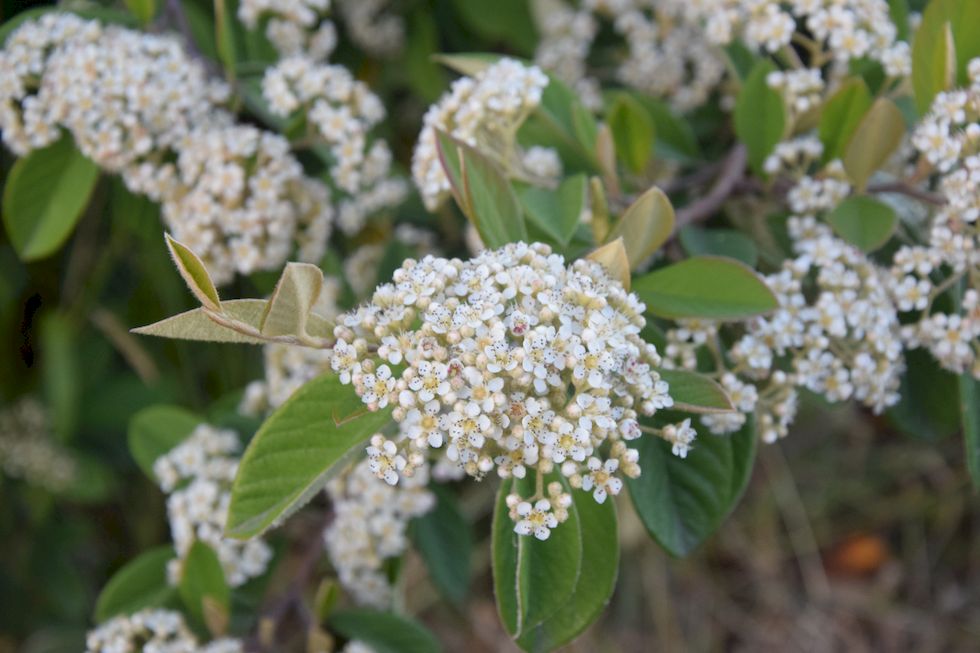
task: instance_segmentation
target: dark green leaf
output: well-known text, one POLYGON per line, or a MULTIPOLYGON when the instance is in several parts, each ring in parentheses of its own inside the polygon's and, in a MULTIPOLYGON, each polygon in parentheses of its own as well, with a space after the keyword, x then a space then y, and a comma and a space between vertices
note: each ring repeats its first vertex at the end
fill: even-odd
POLYGON ((635 442, 642 474, 638 479, 626 479, 636 511, 652 537, 673 556, 685 556, 695 549, 718 528, 737 502, 750 478, 755 456, 758 436, 750 419, 741 430, 731 435, 719 436, 700 433, 685 460, 672 455, 670 443, 652 435, 645 435, 635 442))
POLYGON ((964 437, 965 454, 968 468, 975 489, 980 489, 980 383, 968 373, 959 376, 959 391, 964 437))
POLYGON ((765 77, 776 68, 769 60, 760 60, 754 66, 738 95, 734 115, 735 129, 739 140, 747 147, 749 164, 759 176, 764 176, 763 164, 767 157, 784 136, 786 125, 785 109, 783 99, 777 91, 769 87, 765 77))
POLYGON ((157 480, 153 472, 153 466, 155 461, 186 439, 203 420, 196 415, 180 407, 167 405, 154 405, 141 410, 132 417, 128 431, 128 441, 130 452, 139 466, 150 479, 157 480))
POLYGON ((616 96, 607 113, 607 119, 613 134, 617 155, 631 171, 637 174, 642 173, 647 167, 653 150, 655 134, 653 121, 643 106, 629 94, 622 93, 616 96))
POLYGON ((471 526, 461 512, 451 492, 445 486, 432 484, 430 488, 435 495, 437 501, 434 509, 413 521, 411 538, 429 569, 430 576, 438 589, 455 604, 463 604, 468 592, 471 572, 472 532, 471 526))
POLYGON ((351 456, 360 452, 358 445, 382 428, 390 419, 391 407, 375 412, 367 412, 351 387, 343 385, 334 374, 326 374, 304 385, 268 418, 250 443, 241 461, 233 487, 226 529, 229 536, 245 538, 260 534, 275 523, 280 522, 307 502, 351 456))
POLYGON ((677 318, 740 319, 766 313, 778 308, 778 301, 772 292, 752 269, 740 262, 722 257, 698 256, 656 270, 634 280, 633 290, 647 306, 647 312, 660 317, 677 318))
POLYGON ((74 432, 78 416, 81 391, 81 368, 76 346, 76 327, 61 313, 48 313, 41 322, 41 351, 46 404, 49 409, 54 432, 62 442, 67 442, 74 432))
POLYGON ((33 151, 14 164, 7 178, 3 196, 3 221, 11 242, 21 258, 27 261, 41 259, 55 252, 67 240, 84 211, 98 179, 99 169, 76 149, 70 136, 64 135, 58 141, 44 148, 33 151))
POLYGON ((101 623, 116 615, 133 613, 148 607, 162 607, 171 603, 176 596, 176 590, 169 585, 167 575, 167 563, 175 557, 174 549, 170 544, 149 550, 128 563, 116 572, 102 590, 96 603, 94 619, 97 623, 101 623))
POLYGON ((865 252, 870 252, 882 246, 889 240, 897 225, 897 216, 890 206, 868 196, 853 196, 843 201, 827 216, 826 220, 840 237, 865 252))
POLYGON ((529 186, 522 190, 519 197, 527 215, 531 222, 553 239, 555 244, 563 247, 571 241, 579 224, 586 199, 586 187, 587 181, 584 175, 579 174, 565 179, 556 191, 533 186, 529 186))
POLYGON ((207 625, 213 635, 219 635, 225 628, 215 627, 215 621, 227 624, 230 613, 230 590, 226 582, 220 560, 216 552, 204 542, 195 541, 191 546, 181 564, 181 574, 178 589, 184 605, 198 623, 207 625), (224 616, 216 619, 214 609, 220 610, 224 616))
POLYGON ((742 262, 751 267, 756 265, 758 258, 758 250, 753 240, 741 232, 731 229, 706 229, 689 225, 681 229, 678 234, 679 240, 684 250, 689 256, 708 255, 725 256, 742 262))
POLYGON ((846 147, 865 114, 872 104, 871 94, 865 82, 859 78, 851 78, 843 83, 837 91, 828 99, 821 112, 819 126, 819 137, 824 146, 823 161, 828 161, 842 157, 846 147))
POLYGON ((905 351, 906 369, 899 392, 901 400, 887 411, 887 415, 897 428, 912 438, 935 442, 957 433, 961 427, 959 409, 960 405, 958 379, 954 374, 940 368, 934 357, 924 349, 914 349, 905 351))
POLYGON ((537 44, 537 36, 529 3, 522 0, 452 0, 459 17, 466 26, 480 37, 493 41, 501 41, 508 44, 520 54, 531 55, 537 44))
POLYGON ((333 612, 328 620, 328 624, 331 630, 349 640, 359 640, 367 644, 377 653, 437 653, 443 649, 434 636, 415 621, 391 613, 379 612, 363 609, 350 609, 333 612))

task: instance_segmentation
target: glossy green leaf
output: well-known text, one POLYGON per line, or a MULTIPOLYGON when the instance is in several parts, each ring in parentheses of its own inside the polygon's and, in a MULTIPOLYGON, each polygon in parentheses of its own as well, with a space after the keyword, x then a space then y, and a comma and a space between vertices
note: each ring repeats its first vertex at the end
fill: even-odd
POLYGON ((571 490, 573 501, 579 520, 583 563, 572 595, 567 602, 550 617, 522 634, 517 641, 525 651, 536 652, 552 651, 571 641, 597 619, 608 602, 615 587, 618 572, 619 548, 615 502, 609 499, 602 504, 597 503, 590 493, 579 490, 571 490))
POLYGON ((224 576, 224 572, 217 554, 210 546, 200 541, 194 541, 182 562, 178 591, 185 606, 198 623, 206 625, 213 635, 221 635, 224 629, 220 624, 227 625, 230 608, 231 593, 224 576), (215 616, 215 610, 223 612, 223 618, 215 616))
POLYGON ((932 0, 926 7, 912 43, 912 81, 917 109, 921 115, 927 111, 936 94, 955 85, 964 85, 968 83, 967 67, 970 60, 980 55, 980 32, 975 28, 980 22, 980 4, 974 0, 932 0))
POLYGON ((827 101, 820 114, 819 129, 819 137, 824 146, 823 161, 828 161, 839 158, 843 155, 846 147, 865 114, 871 106, 872 98, 866 83, 862 79, 856 77, 846 80, 827 101))
POLYGON ((152 20, 156 13, 156 0, 124 0, 126 7, 137 19, 142 25, 146 25, 152 20))
POLYGON ((639 464, 643 472, 639 478, 626 480, 634 506, 651 536, 673 556, 685 556, 694 550, 718 528, 740 498, 751 475, 755 457, 758 436, 750 419, 744 428, 731 435, 715 436, 702 429, 686 458, 682 459, 672 454, 670 444, 654 435, 645 435, 631 444, 639 451, 639 464))
POLYGON ((758 250, 753 240, 742 232, 732 229, 707 229, 688 224, 678 232, 679 241, 684 250, 689 256, 706 255, 725 256, 742 262, 751 267, 755 266, 758 260, 758 250))
POLYGON ((555 191, 530 185, 520 192, 519 197, 528 219, 550 237, 554 239, 555 244, 565 247, 571 240, 580 222, 585 205, 587 180, 583 174, 567 177, 555 191))
POLYGON ((778 308, 778 302, 774 294, 751 268, 740 262, 722 257, 698 256, 656 270, 634 280, 632 289, 646 305, 648 313, 659 317, 672 318, 742 319, 766 313, 778 308))
POLYGON ((853 196, 844 200, 825 218, 841 238, 865 252, 869 252, 879 248, 889 240, 894 232, 898 221, 896 213, 889 205, 867 196, 853 196))
POLYGON ((961 427, 958 376, 941 368, 935 358, 926 349, 912 349, 905 352, 906 371, 902 376, 899 402, 888 409, 887 415, 896 428, 912 438, 932 442, 937 442, 958 432, 961 427))
MULTIPOLYGON (((572 598, 583 563, 583 545, 577 508, 570 506, 568 519, 553 530, 547 540, 542 541, 533 536, 521 536, 514 532, 514 524, 506 504, 507 495, 515 491, 523 497, 531 497, 534 492, 534 471, 525 478, 501 482, 494 513, 492 529, 492 571, 498 611, 505 629, 514 639, 519 639, 536 626, 555 614, 572 598)), ((556 472, 545 477, 545 485, 560 478, 556 472)))
POLYGON ((334 374, 325 374, 304 385, 268 418, 250 443, 243 456, 233 485, 226 530, 229 536, 243 538, 255 536, 292 514, 323 488, 331 476, 360 451, 359 445, 390 421, 391 407, 375 412, 367 412, 351 386, 344 386, 334 374))
POLYGON ((631 269, 636 269, 662 246, 670 238, 675 226, 675 213, 670 201, 660 188, 652 187, 635 200, 626 210, 607 239, 610 241, 622 237, 631 269))
POLYGON ((705 413, 726 413, 734 410, 730 397, 720 385, 708 376, 694 372, 683 370, 660 369, 658 373, 669 385, 669 394, 674 401, 673 409, 686 412, 705 413))
POLYGON ((147 551, 125 565, 114 574, 99 594, 96 604, 94 616, 95 623, 101 623, 117 615, 130 614, 149 607, 162 607, 169 604, 176 596, 176 589, 170 586, 167 577, 167 563, 176 556, 172 545, 165 545, 147 551))
POLYGON ((618 94, 607 112, 607 120, 612 131, 618 157, 624 162, 628 169, 637 174, 642 173, 647 167, 653 150, 655 134, 653 121, 643 106, 629 94, 618 94))
POLYGON ((139 411, 131 419, 128 430, 128 442, 130 453, 142 471, 152 480, 157 480, 153 472, 153 466, 156 460, 186 439, 197 426, 203 422, 202 418, 180 407, 168 405, 153 405, 139 411))
POLYGON ((901 144, 906 132, 906 127, 902 113, 892 100, 885 98, 878 98, 873 104, 859 124, 846 148, 843 163, 848 176, 857 188, 863 190, 873 173, 887 162, 901 144))
POLYGON ((436 498, 436 505, 434 509, 413 521, 411 533, 414 544, 425 562, 432 580, 441 593, 454 603, 460 605, 465 601, 469 588, 471 573, 471 557, 473 542, 472 527, 461 512, 453 495, 445 486, 435 484, 430 487, 436 498))
POLYGON ((465 26, 484 39, 506 43, 519 53, 530 56, 537 45, 537 36, 531 10, 530 4, 522 0, 451 0, 455 10, 465 26))
POLYGON ((60 248, 71 234, 89 202, 99 176, 99 168, 78 151, 71 137, 66 134, 53 144, 33 151, 15 162, 6 179, 2 202, 3 221, 10 241, 22 260, 31 261, 47 257, 60 248))
POLYGON ((959 376, 959 392, 964 438, 964 447, 967 466, 975 489, 980 490, 980 382, 973 378, 971 374, 967 373, 959 376))
POLYGON ((776 68, 769 60, 760 60, 755 65, 738 95, 734 116, 735 130, 738 137, 748 150, 748 162, 757 175, 764 176, 763 164, 765 160, 784 136, 786 127, 786 113, 783 99, 777 91, 769 87, 765 77, 776 68))
POLYGON ((361 640, 377 653, 439 653, 442 649, 437 639, 428 631, 415 621, 392 613, 380 612, 364 609, 350 609, 333 612, 327 621, 331 630, 349 640, 361 640))

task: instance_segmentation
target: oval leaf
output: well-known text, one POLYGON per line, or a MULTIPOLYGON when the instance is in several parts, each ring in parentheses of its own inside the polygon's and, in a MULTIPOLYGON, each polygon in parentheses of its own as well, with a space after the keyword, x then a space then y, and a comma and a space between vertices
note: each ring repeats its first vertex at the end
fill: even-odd
POLYGON ((551 651, 571 641, 588 627, 601 613, 611 596, 617 580, 619 557, 619 548, 615 502, 610 499, 600 505, 589 493, 579 490, 571 490, 573 502, 579 518, 580 534, 582 541, 583 563, 572 597, 553 615, 521 636, 517 643, 526 651, 551 651))
POLYGON ((130 421, 128 431, 128 441, 130 453, 144 473, 152 480, 157 481, 153 471, 155 461, 186 439, 204 419, 178 406, 162 405, 154 405, 143 409, 134 415, 130 421))
POLYGON ((530 221, 553 239, 555 244, 565 247, 571 240, 580 222, 582 212, 585 205, 587 180, 584 175, 578 174, 565 179, 556 191, 533 186, 529 186, 519 193, 520 200, 530 221))
POLYGON ((660 317, 671 318, 743 319, 771 311, 778 307, 778 301, 772 292, 752 269, 737 261, 721 257, 700 256, 688 259, 654 271, 635 280, 632 288, 647 306, 647 312, 660 317))
POLYGON ((763 164, 767 157, 784 136, 786 118, 783 100, 779 93, 770 87, 766 80, 767 75, 775 70, 775 66, 768 60, 759 60, 753 68, 738 95, 734 116, 736 134, 748 151, 748 162, 757 175, 764 176, 763 164))
MULTIPOLYGON (((492 571, 498 611, 505 628, 516 640, 559 611, 573 595, 582 566, 583 544, 577 510, 574 505, 570 506, 568 519, 553 530, 548 540, 541 541, 533 536, 521 536, 514 532, 514 523, 509 514, 505 497, 514 490, 525 498, 534 493, 534 472, 529 472, 527 478, 501 482, 493 517, 492 534, 492 571)), ((560 478, 556 472, 545 477, 545 484, 560 478)))
POLYGON ((643 472, 639 478, 626 480, 634 506, 651 536, 673 556, 684 556, 690 553, 718 528, 740 497, 751 475, 756 451, 757 435, 750 419, 744 428, 732 435, 720 436, 700 434, 685 460, 672 455, 670 443, 651 435, 645 435, 633 443, 639 454, 639 464, 643 472))
POLYGON ((863 190, 873 173, 884 165, 901 144, 906 128, 901 111, 894 102, 886 98, 878 98, 859 124, 846 148, 843 163, 846 173, 856 187, 863 190))
POLYGON ((204 542, 194 541, 182 562, 181 575, 178 587, 180 595, 186 608, 199 624, 206 625, 211 634, 217 636, 222 634, 227 626, 230 609, 230 590, 225 580, 223 568, 216 552, 204 542))
POLYGON ((710 377, 694 372, 682 370, 659 369, 659 374, 669 385, 669 394, 674 401, 673 409, 687 412, 704 413, 722 413, 735 411, 730 398, 723 388, 710 377))
POLYGON ((870 252, 884 245, 891 237, 897 225, 897 215, 890 206, 870 197, 864 196, 853 196, 843 201, 827 216, 826 220, 840 237, 865 252, 870 252))
POLYGON ((586 258, 600 263, 611 277, 618 280, 626 290, 630 290, 631 281, 630 270, 630 262, 622 236, 615 239, 590 253, 586 258))
POLYGON ((391 407, 377 412, 366 412, 351 386, 344 386, 334 374, 325 374, 304 385, 267 419, 250 443, 243 456, 233 486, 226 531, 229 536, 243 538, 258 535, 276 522, 286 518, 322 489, 331 476, 348 458, 348 454, 357 454, 359 445, 390 421, 391 407))
POLYGON ((742 262, 751 267, 756 265, 758 258, 758 250, 753 240, 741 232, 733 229, 706 229, 691 225, 682 228, 678 233, 679 241, 684 250, 689 256, 705 255, 713 255, 729 257, 742 262))
POLYGON ((619 157, 632 172, 639 174, 645 170, 652 154, 655 134, 653 121, 643 106, 629 94, 617 94, 607 114, 607 120, 612 131, 616 152, 619 157))
POLYGON ((99 168, 79 152, 70 136, 65 135, 56 142, 46 147, 31 152, 14 163, 7 178, 2 201, 3 221, 11 242, 20 257, 26 261, 41 259, 55 252, 67 240, 88 204, 99 175, 99 168))
POLYGON ((434 509, 413 521, 411 532, 413 542, 424 560, 434 583, 441 593, 458 605, 463 603, 468 592, 471 572, 472 532, 470 524, 461 512, 453 495, 445 486, 434 484, 429 487, 437 501, 434 509))
POLYGON ((149 607, 161 607, 169 604, 176 597, 176 590, 169 585, 167 575, 167 563, 175 557, 174 548, 168 545, 155 548, 145 552, 135 559, 129 562, 115 573, 100 593, 96 604, 94 618, 97 623, 101 623, 117 615, 130 614, 149 607))
POLYGON ((669 200, 662 190, 655 186, 644 193, 627 208, 608 240, 613 240, 622 237, 631 269, 635 269, 661 247, 673 233, 675 222, 674 210, 669 200))
POLYGON ((333 612, 327 622, 331 630, 350 640, 356 639, 364 642, 377 653, 437 653, 442 650, 440 644, 433 635, 415 621, 394 614, 361 609, 352 609, 333 612))
POLYGON ((823 161, 827 162, 841 156, 863 117, 872 104, 871 94, 864 80, 857 76, 844 82, 825 104, 821 112, 819 126, 819 137, 824 146, 823 161))

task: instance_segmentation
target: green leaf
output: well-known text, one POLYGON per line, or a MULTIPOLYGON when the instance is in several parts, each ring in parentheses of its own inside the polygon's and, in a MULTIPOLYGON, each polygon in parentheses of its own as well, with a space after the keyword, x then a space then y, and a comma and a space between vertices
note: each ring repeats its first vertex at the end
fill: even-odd
POLYGON ((871 106, 872 98, 866 83, 862 79, 855 77, 844 81, 838 90, 829 98, 821 111, 819 125, 819 137, 824 146, 823 161, 825 162, 842 157, 846 147, 865 114, 871 106))
POLYGON ((61 442, 67 442, 74 432, 80 408, 82 383, 81 370, 76 341, 76 328, 65 315, 58 313, 47 313, 41 323, 41 356, 45 398, 54 432, 61 442))
POLYGON ((202 541, 194 541, 183 560, 178 588, 184 605, 197 622, 206 625, 211 634, 216 636, 223 634, 230 614, 230 590, 225 580, 223 568, 216 552, 202 541))
POLYGON ((775 70, 775 66, 768 60, 760 60, 755 65, 738 95, 734 116, 736 134, 748 151, 748 162, 757 175, 765 176, 763 165, 765 160, 784 136, 786 125, 786 114, 783 99, 777 91, 769 87, 766 80, 767 75, 775 70))
POLYGON ((323 272, 313 264, 289 262, 286 266, 267 305, 261 322, 260 331, 266 336, 291 335, 307 335, 307 319, 320 294, 323 283, 323 272))
POLYGON ((478 151, 442 132, 437 131, 437 144, 444 169, 450 181, 453 194, 463 212, 476 228, 486 246, 490 248, 498 248, 508 243, 527 240, 527 233, 520 204, 510 184, 494 163, 478 151))
POLYGON ((899 40, 909 41, 909 9, 907 0, 888 0, 889 12, 891 18, 897 30, 897 35, 899 40))
POLYGON ((99 176, 99 168, 79 152, 70 136, 66 134, 53 144, 31 152, 14 163, 7 177, 2 203, 3 221, 11 242, 21 259, 31 261, 47 257, 60 248, 68 238, 86 208, 99 176))
POLYGON ((863 190, 873 173, 884 165, 901 144, 906 131, 906 126, 901 112, 895 103, 886 98, 879 98, 873 104, 859 124, 846 148, 843 163, 847 175, 858 189, 863 190))
POLYGON ((653 150, 655 133, 653 120, 640 102, 628 94, 620 93, 616 97, 607 113, 607 120, 611 129, 618 156, 633 173, 640 174, 647 168, 653 150))
POLYGON ((124 0, 126 7, 137 19, 142 25, 146 25, 154 18, 157 9, 155 0, 124 0))
POLYGON ((360 453, 358 446, 389 422, 392 408, 359 414, 364 408, 351 386, 344 386, 334 374, 325 374, 304 385, 267 419, 250 443, 242 459, 233 485, 226 530, 229 536, 243 538, 258 535, 274 524, 282 521, 305 504, 352 457, 360 453))
POLYGON ((437 101, 447 84, 447 75, 432 58, 438 47, 438 30, 434 17, 424 8, 419 8, 410 15, 409 32, 413 37, 407 40, 405 55, 405 74, 413 92, 427 103, 433 103, 437 101))
POLYGON ((685 556, 695 549, 718 528, 737 502, 749 480, 754 462, 758 437, 751 419, 739 432, 724 436, 700 434, 685 460, 673 455, 669 443, 653 435, 645 435, 632 443, 639 453, 639 464, 643 472, 638 479, 626 479, 633 503, 641 520, 653 538, 673 556, 685 556))
POLYGON ((622 237, 619 237, 590 253, 586 258, 600 263, 611 277, 619 281, 624 288, 629 291, 631 282, 629 261, 622 237))
POLYGON ((733 229, 705 229, 692 225, 688 225, 681 229, 678 234, 680 245, 689 256, 708 255, 725 256, 742 262, 751 267, 756 265, 758 258, 758 250, 753 240, 741 232, 733 229))
POLYGON ((488 53, 456 53, 450 54, 441 53, 432 55, 432 60, 441 64, 463 75, 472 77, 476 75, 500 60, 501 56, 496 54, 488 53))
POLYGON ((94 616, 95 623, 101 623, 117 615, 130 614, 149 607, 162 607, 169 604, 176 596, 176 590, 169 585, 167 575, 167 563, 175 557, 173 546, 165 545, 147 551, 125 565, 115 573, 99 594, 96 604, 94 616))
POLYGON ((157 481, 152 469, 155 461, 185 440, 198 425, 202 423, 202 418, 180 407, 167 405, 153 405, 139 411, 131 419, 128 430, 128 442, 130 453, 142 471, 152 480, 157 481))
POLYGON ((563 181, 557 190, 551 190, 529 185, 518 194, 529 220, 553 239, 555 244, 565 246, 571 241, 580 222, 581 215, 585 205, 587 178, 580 174, 569 177, 563 181))
POLYGON ((654 148, 660 158, 666 158, 685 161, 696 160, 701 156, 696 137, 690 124, 684 119, 675 115, 671 108, 665 102, 640 94, 634 94, 632 97, 641 103, 653 120, 655 140, 654 148))
POLYGON ((968 468, 975 490, 980 490, 980 383, 969 374, 965 373, 959 376, 959 392, 964 438, 965 454, 968 468))
POLYGON ((853 196, 844 200, 825 218, 841 238, 865 252, 870 252, 884 245, 891 237, 897 225, 897 216, 890 206, 869 196, 853 196))
MULTIPOLYGON (((262 338, 245 335, 228 327, 217 323, 209 315, 207 309, 197 308, 165 319, 153 324, 133 329, 132 333, 176 339, 228 343, 266 344, 262 338)), ((267 301, 258 299, 242 299, 222 302, 221 306, 224 316, 251 326, 258 332, 266 309, 267 301)))
POLYGON ((742 319, 766 313, 778 308, 778 301, 772 292, 752 269, 740 262, 722 257, 698 256, 656 270, 634 280, 633 290, 647 306, 647 312, 658 317, 672 318, 742 319))
POLYGON ((361 640, 377 653, 437 653, 443 649, 436 638, 428 631, 416 622, 410 619, 390 613, 373 611, 365 609, 350 609, 333 612, 327 621, 331 630, 349 640, 361 640))
MULTIPOLYGON (((548 540, 542 541, 533 536, 521 536, 514 532, 514 524, 505 500, 509 493, 516 492, 525 498, 534 494, 534 472, 528 472, 527 478, 501 482, 493 517, 492 534, 492 571, 498 611, 507 632, 517 639, 558 612, 573 596, 583 562, 583 544, 577 507, 570 505, 568 519, 552 531, 548 540)), ((560 474, 552 473, 544 478, 545 485, 560 478, 560 474)))
POLYGON ((508 44, 520 54, 531 55, 537 45, 538 39, 529 3, 522 0, 453 0, 452 3, 462 23, 470 30, 481 38, 491 41, 498 41, 508 44))
POLYGON ((619 560, 619 546, 615 502, 610 499, 600 505, 589 493, 579 490, 571 490, 573 501, 579 520, 583 563, 571 598, 549 618, 525 632, 518 640, 518 644, 526 651, 552 651, 571 641, 588 627, 602 612, 610 598, 616 583, 619 560))
POLYGON ((670 238, 675 226, 675 213, 670 201, 661 189, 654 186, 645 192, 628 207, 607 240, 611 241, 622 237, 631 269, 636 269, 654 253, 670 238))
POLYGON ((411 533, 413 541, 427 566, 432 580, 441 593, 454 603, 460 605, 464 602, 468 593, 471 573, 472 527, 461 512, 453 495, 445 486, 433 484, 429 486, 436 498, 436 505, 434 509, 413 521, 411 533))
POLYGON ((968 81, 967 67, 970 60, 980 55, 980 35, 976 28, 980 21, 980 4, 973 0, 932 0, 923 12, 920 26, 916 31, 912 46, 912 81, 917 109, 921 115, 927 112, 936 94, 955 85, 966 85, 968 81))
POLYGON ((708 376, 694 372, 682 370, 659 369, 659 374, 669 385, 669 394, 674 401, 673 410, 698 413, 725 413, 734 411, 734 407, 727 393, 721 386, 708 376))
POLYGON ((166 233, 166 244, 176 267, 190 290, 204 307, 220 312, 220 301, 218 293, 203 262, 194 252, 166 233))
POLYGON ((902 376, 899 401, 885 413, 896 427, 911 438, 932 442, 937 442, 960 431, 960 403, 958 377, 940 367, 931 353, 923 349, 912 349, 905 352, 906 370, 902 376))

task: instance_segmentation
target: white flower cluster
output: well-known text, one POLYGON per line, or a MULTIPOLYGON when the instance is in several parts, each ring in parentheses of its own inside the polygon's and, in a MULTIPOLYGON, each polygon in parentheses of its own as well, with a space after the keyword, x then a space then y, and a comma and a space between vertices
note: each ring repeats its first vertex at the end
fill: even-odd
POLYGON ((841 68, 853 59, 867 57, 881 62, 889 76, 900 77, 908 75, 911 69, 911 53, 907 43, 896 41, 897 30, 890 17, 888 2, 883 0, 716 0, 691 0, 691 5, 706 21, 705 32, 709 41, 724 46, 739 38, 752 47, 774 53, 794 43, 810 50, 811 66, 817 68, 831 60, 841 68))
POLYGON ((377 56, 390 57, 403 50, 405 42, 405 22, 403 17, 385 10, 392 4, 390 0, 335 0, 340 16, 344 21, 347 33, 353 43, 365 51, 377 56))
MULTIPOLYGON (((886 287, 887 272, 877 267, 863 253, 835 237, 827 226, 809 216, 789 218, 789 231, 797 257, 784 262, 781 270, 764 278, 779 300, 779 309, 769 316, 755 318, 745 323, 746 333, 733 344, 727 355, 733 365, 729 370, 719 354, 720 380, 740 413, 703 417, 702 422, 714 433, 731 433, 744 425, 745 414, 755 410, 759 432, 766 443, 785 436, 796 412, 797 388, 806 388, 832 402, 856 399, 879 413, 899 400, 898 389, 905 368, 897 312, 886 287)), ((670 362, 692 370, 696 365, 696 349, 703 346, 720 353, 717 324, 691 322, 669 332, 665 354, 670 362)))
POLYGON ((264 22, 266 36, 281 56, 304 55, 318 61, 326 60, 335 49, 337 42, 336 26, 331 21, 323 19, 330 9, 330 0, 242 0, 239 5, 238 17, 248 29, 257 29, 264 22))
POLYGON ((34 398, 26 397, 0 411, 0 470, 10 477, 22 479, 27 483, 54 492, 65 490, 76 481, 78 474, 77 463, 71 454, 52 440, 47 418, 43 405, 34 398))
MULTIPOLYGON (((547 489, 548 497, 533 502, 523 499, 519 494, 513 493, 506 496, 506 504, 509 510, 509 516, 515 523, 514 531, 521 535, 528 535, 533 534, 538 540, 545 540, 549 538, 552 530, 568 519, 572 499, 570 494, 565 492, 561 482, 550 482, 547 489)), ((620 480, 616 478, 611 478, 615 481, 621 484, 620 480)))
POLYGON ((175 611, 160 609, 146 609, 127 616, 123 615, 112 618, 87 634, 85 653, 243 653, 244 647, 238 639, 222 638, 202 646, 187 626, 182 615, 175 611))
POLYGON ((589 76, 587 62, 602 24, 607 22, 614 33, 622 37, 624 43, 612 55, 617 65, 615 74, 619 81, 644 93, 669 99, 677 109, 686 110, 702 105, 720 81, 725 71, 724 61, 717 49, 705 39, 699 13, 692 12, 691 3, 680 0, 584 0, 577 9, 562 0, 534 0, 534 14, 541 37, 535 57, 537 63, 577 89, 587 106, 598 109, 602 103, 597 80, 589 76))
POLYGON ((408 547, 407 529, 410 520, 429 512, 435 506, 435 497, 427 488, 429 476, 427 464, 420 466, 411 477, 405 477, 397 487, 377 482, 369 459, 356 464, 343 475, 332 480, 327 487, 327 492, 332 501, 334 517, 323 533, 328 555, 341 583, 357 603, 383 609, 390 605, 393 589, 384 568, 385 561, 402 555, 408 547))
POLYGON ((940 93, 913 136, 913 143, 920 153, 941 172, 940 189, 947 202, 936 213, 930 226, 927 243, 922 246, 904 246, 894 256, 892 289, 901 311, 920 311, 920 319, 902 330, 909 347, 927 347, 942 366, 956 373, 968 372, 980 380, 980 218, 980 59, 973 59, 968 68, 972 84, 969 88, 940 93), (933 311, 933 299, 961 280, 965 280, 966 290, 956 312, 933 311))
POLYGON ((0 53, 0 130, 7 145, 19 156, 55 141, 67 129, 82 152, 106 171, 120 173, 128 188, 161 203, 168 227, 207 261, 216 283, 228 282, 235 273, 280 268, 297 243, 301 260, 318 261, 326 247, 332 216, 327 189, 319 182, 306 177, 284 138, 249 126, 236 126, 233 117, 220 107, 229 92, 223 84, 211 81, 199 64, 188 57, 176 39, 86 21, 70 14, 51 13, 23 24, 10 35, 0 53))
MULTIPOLYGON (((661 361, 655 347, 640 339, 644 306, 596 263, 582 259, 569 266, 546 245, 515 243, 465 261, 429 257, 408 261, 394 274, 392 283, 379 286, 369 303, 341 317, 334 333, 337 339, 331 364, 343 383, 351 383, 370 411, 394 405, 393 415, 400 429, 395 441, 376 436, 367 451, 373 471, 390 484, 410 475, 438 450, 468 475, 479 478, 494 469, 501 478, 524 478, 529 467, 543 475, 558 467, 564 476, 586 488, 586 476, 613 495, 621 484, 601 482, 595 465, 609 473, 639 474, 635 453, 626 444, 642 434, 638 418, 674 404, 656 369, 661 361), (605 442, 610 442, 606 461, 598 458, 605 442), (397 376, 388 365, 406 365, 397 376)), ((675 428, 661 436, 689 442, 689 432, 675 428)), ((603 501, 606 493, 596 492, 596 500, 603 501)))
POLYGON ((518 128, 540 102, 543 91, 549 82, 547 76, 537 66, 526 66, 516 60, 504 58, 471 77, 462 77, 454 82, 450 90, 425 113, 421 132, 413 154, 412 173, 414 181, 427 208, 434 211, 449 195, 450 185, 439 159, 435 130, 441 130, 488 155, 512 176, 523 176, 523 158, 515 141, 518 128))
POLYGON ((345 233, 354 234, 362 228, 368 215, 401 202, 408 191, 402 180, 390 176, 392 155, 385 140, 368 138, 370 131, 384 118, 385 112, 380 99, 362 82, 355 80, 347 69, 336 65, 318 64, 306 58, 299 56, 285 59, 266 71, 262 85, 263 94, 273 114, 285 117, 301 111, 315 132, 316 139, 326 144, 331 158, 329 173, 334 185, 346 197, 338 202, 338 224, 345 233))
POLYGON ((215 551, 222 565, 229 586, 236 587, 264 573, 272 556, 272 551, 268 544, 259 539, 244 541, 224 538, 223 534, 230 500, 230 488, 237 469, 240 444, 238 436, 232 431, 201 424, 185 440, 155 462, 153 469, 163 491, 169 494, 167 505, 171 531, 178 557, 169 564, 168 571, 170 582, 176 585, 180 576, 181 561, 195 541, 205 542, 215 551))
POLYGON ((319 261, 325 251, 333 216, 326 187, 304 176, 302 168, 290 154, 288 142, 278 135, 249 126, 229 126, 190 135, 179 149, 174 182, 162 196, 163 218, 175 237, 201 256, 216 283, 229 282, 236 271, 244 274, 277 267, 289 257, 295 242, 299 244, 298 257, 305 261, 319 261))

